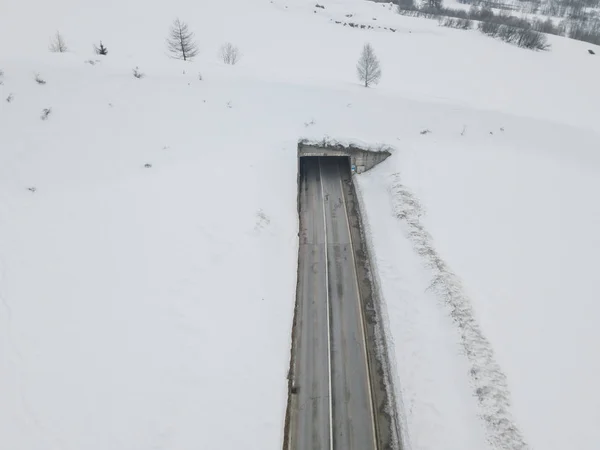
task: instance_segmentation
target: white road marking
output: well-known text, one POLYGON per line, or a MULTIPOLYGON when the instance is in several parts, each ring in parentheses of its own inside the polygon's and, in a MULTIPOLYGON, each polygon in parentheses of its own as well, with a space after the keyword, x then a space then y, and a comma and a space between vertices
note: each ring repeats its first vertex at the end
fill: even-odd
POLYGON ((320 159, 318 157, 319 173, 322 197, 322 201, 324 225, 325 235, 324 234, 325 252, 325 270, 326 292, 327 325, 327 340, 328 362, 328 379, 329 401, 329 414, 330 426, 329 430, 330 438, 330 450, 333 450, 333 415, 332 400, 333 394, 332 390, 331 367, 331 350, 330 345, 331 341, 330 326, 330 316, 329 293, 328 265, 327 230, 325 207, 325 199, 323 187, 323 180, 320 159))

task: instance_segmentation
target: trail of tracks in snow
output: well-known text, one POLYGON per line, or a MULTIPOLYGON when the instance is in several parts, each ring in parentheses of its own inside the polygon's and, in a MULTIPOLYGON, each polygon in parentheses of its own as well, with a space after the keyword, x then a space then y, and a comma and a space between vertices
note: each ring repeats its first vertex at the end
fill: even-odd
POLYGON ((433 239, 419 219, 424 212, 420 202, 410 190, 402 184, 400 174, 392 174, 391 190, 394 214, 405 224, 408 237, 425 264, 432 272, 432 281, 429 289, 433 291, 443 300, 459 330, 462 345, 470 365, 470 373, 476 397, 481 408, 489 442, 495 449, 510 450, 525 450, 529 449, 522 433, 512 418, 510 392, 506 377, 496 360, 493 349, 476 320, 470 300, 466 294, 459 279, 437 252, 433 245, 433 239))

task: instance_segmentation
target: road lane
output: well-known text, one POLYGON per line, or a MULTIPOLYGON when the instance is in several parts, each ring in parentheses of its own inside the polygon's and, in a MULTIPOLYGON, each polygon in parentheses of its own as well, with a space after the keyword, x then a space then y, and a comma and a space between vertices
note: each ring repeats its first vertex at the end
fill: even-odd
POLYGON ((360 450, 376 448, 364 331, 350 229, 342 183, 341 171, 350 169, 345 160, 334 158, 322 158, 320 163, 324 195, 326 226, 326 237, 329 257, 328 264, 332 351, 331 368, 332 372, 334 449, 360 450))
POLYGON ((295 410, 292 415, 291 432, 292 450, 376 450, 375 428, 373 416, 362 312, 349 223, 342 180, 350 177, 347 160, 339 158, 315 158, 301 158, 300 205, 300 238, 298 299, 299 303, 294 374, 294 384, 298 386, 295 410))
POLYGON ((326 252, 322 192, 317 160, 306 160, 301 162, 307 165, 302 172, 300 199, 301 208, 300 215, 299 281, 298 289, 299 307, 298 337, 296 363, 296 374, 294 382, 297 387, 297 392, 295 421, 292 425, 294 443, 292 448, 301 449, 330 450, 330 381, 327 291, 326 252))

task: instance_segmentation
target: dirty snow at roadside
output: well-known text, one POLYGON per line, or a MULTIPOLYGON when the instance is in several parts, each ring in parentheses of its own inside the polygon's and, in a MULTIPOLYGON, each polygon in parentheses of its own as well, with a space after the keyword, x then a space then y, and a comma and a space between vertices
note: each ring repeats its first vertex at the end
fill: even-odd
POLYGON ((436 251, 456 279, 505 379, 509 398, 507 416, 529 448, 592 450, 599 439, 600 392, 593 376, 600 369, 594 346, 599 340, 596 278, 600 223, 599 97, 595 89, 599 60, 587 55, 588 44, 551 37, 553 51, 536 53, 515 48, 476 33, 439 28, 434 21, 397 16, 389 6, 356 0, 311 2, 302 0, 177 1, 156 3, 127 0, 119 2, 7 0, 0 14, 0 253, 0 448, 14 450, 61 449, 281 449, 297 263, 296 146, 299 138, 394 146, 395 154, 372 172, 358 176, 391 334, 407 445, 414 449, 478 450, 493 448, 485 392, 476 391, 468 345, 440 292, 430 288, 435 274, 415 250, 407 222, 398 218, 393 186, 400 182, 424 208, 418 219, 436 251), (200 44, 200 55, 190 64, 167 58, 164 41, 171 21, 178 16, 189 23, 200 44), (367 91, 356 81, 354 66, 364 42, 371 42, 383 65, 382 84, 367 91), (219 47, 229 40, 244 54, 236 66, 227 66, 218 60, 219 47), (59 29, 71 51, 56 55, 47 51, 48 38, 59 29), (351 14, 354 21, 395 29, 356 30, 337 24, 351 14), (110 52, 105 58, 93 54, 91 45, 102 40, 110 52), (146 75, 140 80, 131 75, 135 66, 146 75), (36 73, 47 83, 34 82, 36 73))

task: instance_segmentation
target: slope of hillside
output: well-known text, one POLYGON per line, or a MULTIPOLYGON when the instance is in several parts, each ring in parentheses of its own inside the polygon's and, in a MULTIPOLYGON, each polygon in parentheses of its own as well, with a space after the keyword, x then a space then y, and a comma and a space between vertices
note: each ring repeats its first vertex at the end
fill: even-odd
MULTIPOLYGON (((468 394, 459 391, 456 381, 469 373, 471 394, 476 398, 489 426, 488 432, 500 442, 510 442, 495 448, 520 448, 521 441, 529 444, 528 448, 594 448, 598 438, 596 426, 600 397, 594 381, 598 369, 597 346, 600 337, 594 322, 600 312, 596 300, 598 293, 595 283, 596 257, 600 244, 596 231, 600 223, 600 209, 592 197, 600 190, 600 156, 597 149, 597 133, 586 130, 507 115, 454 111, 431 127, 431 134, 421 135, 414 129, 390 161, 359 178, 376 252, 376 262, 396 344, 397 366, 410 427, 418 448, 462 448, 472 430, 468 428, 448 444, 447 435, 431 431, 432 417, 461 414, 468 394), (518 435, 497 426, 495 420, 505 418, 517 425, 518 435), (464 353, 461 365, 448 356, 464 353)), ((461 427, 452 429, 455 435, 461 433, 461 427)))
POLYGON ((469 359, 449 310, 429 287, 431 273, 413 251, 405 225, 395 217, 392 187, 399 180, 420 199, 427 213, 421 218, 439 253, 463 283, 465 293, 505 375, 512 400, 509 416, 531 448, 591 450, 600 437, 596 428, 600 393, 591 377, 597 368, 592 346, 600 337, 590 320, 598 314, 593 276, 600 213, 594 200, 600 172, 597 150, 600 104, 594 85, 600 61, 587 54, 587 44, 552 37, 553 51, 534 54, 477 34, 441 28, 433 21, 399 17, 390 6, 354 0, 321 0, 324 10, 305 0, 174 1, 169 3, 7 0, 0 12, 0 242, 0 447, 17 450, 50 449, 275 449, 281 447, 296 266, 296 145, 299 138, 350 138, 398 148, 390 160, 359 179, 387 307, 408 448, 477 450, 508 447, 487 442, 494 434, 480 417, 486 412, 476 398, 469 359), (171 21, 178 16, 189 23, 200 43, 200 56, 191 64, 167 58, 164 42, 171 21), (382 84, 367 91, 356 82, 354 64, 365 41, 372 43, 384 66, 382 84), (244 53, 238 66, 224 66, 217 57, 219 46, 230 40, 244 53), (48 37, 60 29, 71 51, 56 55, 47 51, 48 37), (396 29, 356 30, 336 23, 351 13, 353 21, 396 29), (102 40, 110 50, 107 57, 94 56, 91 45, 102 40), (131 76, 135 66, 146 75, 142 80, 131 76), (39 119, 44 108, 52 108, 47 120, 39 119), (46 85, 33 81, 38 72, 46 85))

